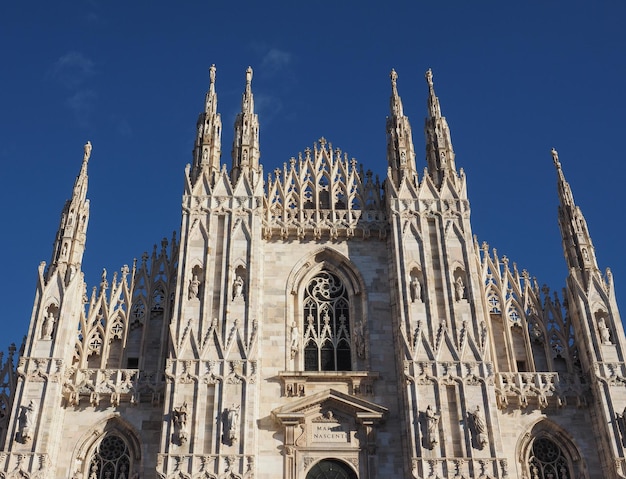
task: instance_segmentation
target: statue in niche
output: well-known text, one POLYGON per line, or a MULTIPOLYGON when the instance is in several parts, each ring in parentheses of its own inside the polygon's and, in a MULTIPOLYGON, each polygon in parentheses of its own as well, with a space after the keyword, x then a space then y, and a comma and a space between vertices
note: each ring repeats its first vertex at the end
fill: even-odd
POLYGON ((610 339, 610 333, 609 329, 606 324, 605 320, 602 316, 598 321, 598 328, 602 343, 605 345, 611 345, 612 343, 610 339))
POLYGON ((19 433, 22 443, 26 444, 33 439, 35 415, 37 406, 34 400, 30 400, 28 406, 23 406, 21 413, 19 417, 19 433))
POLYGON ((468 424, 473 434, 474 444, 477 449, 482 450, 488 442, 486 431, 486 426, 485 419, 480 410, 480 406, 476 406, 476 409, 473 411, 468 411, 467 416, 468 424))
POLYGON ((426 410, 423 414, 425 423, 424 434, 424 438, 425 446, 429 449, 433 449, 438 442, 438 423, 441 416, 435 412, 429 404, 426 410))
POLYGON ((225 416, 224 441, 232 446, 238 439, 238 434, 240 414, 240 405, 234 403, 231 408, 225 410, 225 416))
POLYGON ((56 320, 52 312, 48 312, 48 315, 44 319, 42 326, 42 333, 41 340, 51 340, 56 320))
POLYGON ((187 422, 188 417, 187 403, 185 402, 179 407, 173 409, 172 413, 172 417, 174 424, 174 433, 175 439, 179 445, 183 445, 188 441, 187 422))
POLYGON ((460 301, 464 299, 465 295, 465 285, 463 280, 461 276, 459 276, 456 280, 454 285, 455 289, 455 293, 456 301, 460 301))
POLYGON ((198 297, 200 281, 198 279, 197 275, 194 274, 192 279, 190 281, 188 293, 188 298, 189 300, 194 299, 198 297))
POLYGON ((626 445, 626 407, 625 407, 621 415, 620 413, 616 413, 617 422, 622 436, 622 443, 625 447, 626 445))
POLYGON ((366 348, 364 330, 364 325, 362 320, 357 322, 356 326, 355 337, 355 343, 357 356, 362 359, 364 359, 366 355, 366 348))
POLYGON ((421 284, 418 278, 417 277, 413 277, 410 282, 410 287, 411 299, 413 303, 417 302, 421 302, 421 284))
POLYGON ((293 359, 299 351, 299 342, 300 344, 299 330, 295 321, 291 322, 290 339, 290 344, 291 358, 293 359))
POLYGON ((243 294, 244 282, 241 276, 237 275, 234 281, 233 286, 233 299, 242 298, 243 298, 243 294))

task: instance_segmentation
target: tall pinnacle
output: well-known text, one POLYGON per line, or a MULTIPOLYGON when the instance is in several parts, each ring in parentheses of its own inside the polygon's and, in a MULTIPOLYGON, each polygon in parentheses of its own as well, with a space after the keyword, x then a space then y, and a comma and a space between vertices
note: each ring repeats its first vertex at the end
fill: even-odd
MULTIPOLYGON (((580 208, 575 204, 572 192, 562 170, 557 151, 553 147, 551 151, 557 174, 557 184, 559 199, 558 217, 565 257, 569 269, 578 272, 599 271, 592 242, 585 219, 580 208)), ((588 279, 585 273, 584 278, 588 279)))
POLYGON ((425 74, 429 90, 428 103, 428 116, 425 122, 426 150, 428 169, 431 177, 437 186, 442 184, 444 176, 449 175, 455 178, 456 176, 455 157, 452 145, 450 131, 446 119, 441 114, 440 104, 434 90, 433 75, 430 69, 425 74))
POLYGON ((75 181, 72 193, 72 198, 65 203, 62 213, 59 228, 55 239, 50 267, 48 271, 47 280, 57 271, 64 276, 66 280, 71 279, 72 274, 80 270, 86 239, 86 233, 89 216, 89 202, 86 198, 88 183, 87 168, 92 149, 92 144, 88 141, 84 146, 84 154, 81 169, 75 181))
POLYGON ((209 77, 210 81, 209 88, 206 94, 204 112, 199 115, 197 123, 197 135, 193 155, 194 158, 191 178, 193 184, 204 170, 212 177, 220 171, 221 143, 221 134, 222 126, 220 114, 217 111, 217 97, 215 89, 215 84, 216 70, 215 65, 211 65, 209 72, 209 77))
POLYGON ((409 120, 404 114, 402 102, 397 89, 397 73, 392 69, 390 75, 391 83, 390 114, 387 118, 386 124, 387 138, 387 157, 389 172, 392 180, 396 186, 399 186, 405 176, 415 177, 416 173, 414 148, 412 138, 412 132, 409 120))
POLYGON ((259 145, 259 128, 258 115, 254 113, 254 101, 251 84, 253 73, 252 68, 248 67, 246 71, 246 85, 242 98, 241 111, 237 116, 235 122, 235 131, 232 152, 232 166, 231 177, 234 184, 241 174, 250 174, 253 176, 259 172, 259 160, 260 156, 259 145))

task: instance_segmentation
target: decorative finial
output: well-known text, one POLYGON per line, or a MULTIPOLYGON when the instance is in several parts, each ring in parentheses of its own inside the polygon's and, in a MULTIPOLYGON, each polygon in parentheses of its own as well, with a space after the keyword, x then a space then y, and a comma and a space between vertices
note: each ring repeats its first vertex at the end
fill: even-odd
POLYGON ((558 168, 560 168, 560 163, 557 150, 554 147, 553 149, 552 147, 551 152, 555 166, 558 168))
POLYGON ((212 64, 209 70, 210 83, 213 84, 215 83, 215 77, 216 69, 215 64, 212 64))
POLYGON ((398 76, 394 68, 393 70, 393 67, 390 73, 390 77, 392 84, 392 86, 395 86, 398 76))
POLYGON ((247 84, 250 84, 252 79, 253 71, 251 67, 249 66, 246 71, 246 80, 247 84))
POLYGON ((91 154, 92 148, 90 141, 86 141, 88 142, 84 145, 84 156, 83 161, 85 162, 89 160, 91 154))
POLYGON ((432 70, 429 68, 426 73, 425 76, 426 79, 428 83, 429 87, 433 87, 433 77, 432 70))

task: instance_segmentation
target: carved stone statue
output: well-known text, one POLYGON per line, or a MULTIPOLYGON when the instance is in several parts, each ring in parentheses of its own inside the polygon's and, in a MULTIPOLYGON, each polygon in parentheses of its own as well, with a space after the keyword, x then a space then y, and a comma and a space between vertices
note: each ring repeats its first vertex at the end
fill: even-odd
POLYGON ((419 279, 416 277, 411 278, 410 287, 411 298, 412 302, 421 302, 421 285, 419 279))
POLYGON ((357 356, 362 359, 364 359, 366 355, 366 346, 363 320, 357 322, 356 326, 355 337, 355 343, 357 356))
POLYGON ((244 282, 241 276, 237 275, 234 281, 233 286, 233 299, 239 298, 243 297, 243 292, 244 282))
POLYGON ((424 432, 424 439, 425 445, 428 449, 432 449, 438 442, 438 423, 441 416, 435 412, 429 404, 424 414, 425 425, 424 432))
POLYGON ((85 161, 90 159, 90 157, 92 149, 92 145, 90 141, 86 141, 88 142, 84 145, 84 159, 85 161))
POLYGON ((290 345, 291 357, 292 360, 299 351, 300 338, 299 335, 299 330, 295 321, 291 323, 290 338, 290 345))
POLYGON ((187 419, 188 413, 187 408, 187 404, 183 402, 183 405, 177 408, 174 408, 172 412, 172 417, 174 424, 174 436, 180 446, 186 443, 188 439, 187 424, 187 419))
POLYGON ((482 450, 488 442, 488 438, 486 432, 486 425, 484 417, 480 410, 480 406, 477 406, 474 411, 468 411, 467 416, 469 426, 473 434, 474 442, 476 448, 482 450))
POLYGON ((455 297, 456 301, 460 301, 464 299, 465 295, 465 285, 463 280, 461 276, 459 276, 456 280, 454 285, 455 287, 455 297))
POLYGON ((225 421, 224 436, 224 440, 232 446, 238 439, 238 434, 240 415, 240 405, 233 404, 233 406, 225 411, 225 421))
POLYGON ((622 438, 622 445, 626 447, 626 406, 621 414, 616 412, 616 415, 618 426, 620 430, 622 438))
POLYGON ((200 281, 198 280, 197 275, 193 275, 193 277, 190 281, 188 293, 188 299, 194 299, 198 297, 200 281))
POLYGON ((37 406, 34 400, 30 400, 28 406, 23 406, 21 413, 19 417, 19 432, 21 440, 25 444, 29 442, 33 439, 34 430, 34 426, 36 411, 37 406))
POLYGON ((46 340, 51 340, 56 320, 53 313, 49 312, 47 316, 44 319, 42 326, 42 332, 41 339, 46 340))
POLYGON ((606 345, 611 345, 612 343, 610 339, 610 332, 606 324, 605 319, 601 317, 598 321, 598 328, 602 343, 606 345))

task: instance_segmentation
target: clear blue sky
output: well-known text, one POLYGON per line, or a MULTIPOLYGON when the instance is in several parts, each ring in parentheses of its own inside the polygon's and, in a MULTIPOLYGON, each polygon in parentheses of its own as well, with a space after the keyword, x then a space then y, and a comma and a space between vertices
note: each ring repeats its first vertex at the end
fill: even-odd
POLYGON ((622 244, 626 229, 622 207, 626 166, 623 152, 626 62, 626 3, 619 1, 582 2, 354 1, 282 2, 41 1, 4 2, 0 8, 0 132, 2 249, 0 350, 23 337, 30 321, 39 261, 49 261, 60 214, 80 167, 84 143, 91 139, 93 151, 89 167, 91 214, 83 266, 90 292, 104 267, 112 274, 179 228, 184 166, 190 161, 197 116, 203 106, 210 64, 217 65, 217 91, 223 124, 222 161, 229 165, 233 122, 239 106, 248 64, 254 68, 253 89, 261 126, 261 162, 268 173, 322 136, 374 171, 385 174, 385 119, 389 106, 389 70, 395 67, 406 114, 411 120, 420 170, 425 165, 423 131, 427 90, 423 76, 426 69, 433 68, 436 90, 451 128, 458 165, 467 172, 474 233, 551 288, 560 290, 567 276, 556 218, 557 197, 550 148, 556 146, 576 200, 587 218, 601 268, 612 267, 621 304, 626 305, 626 261, 622 244))

